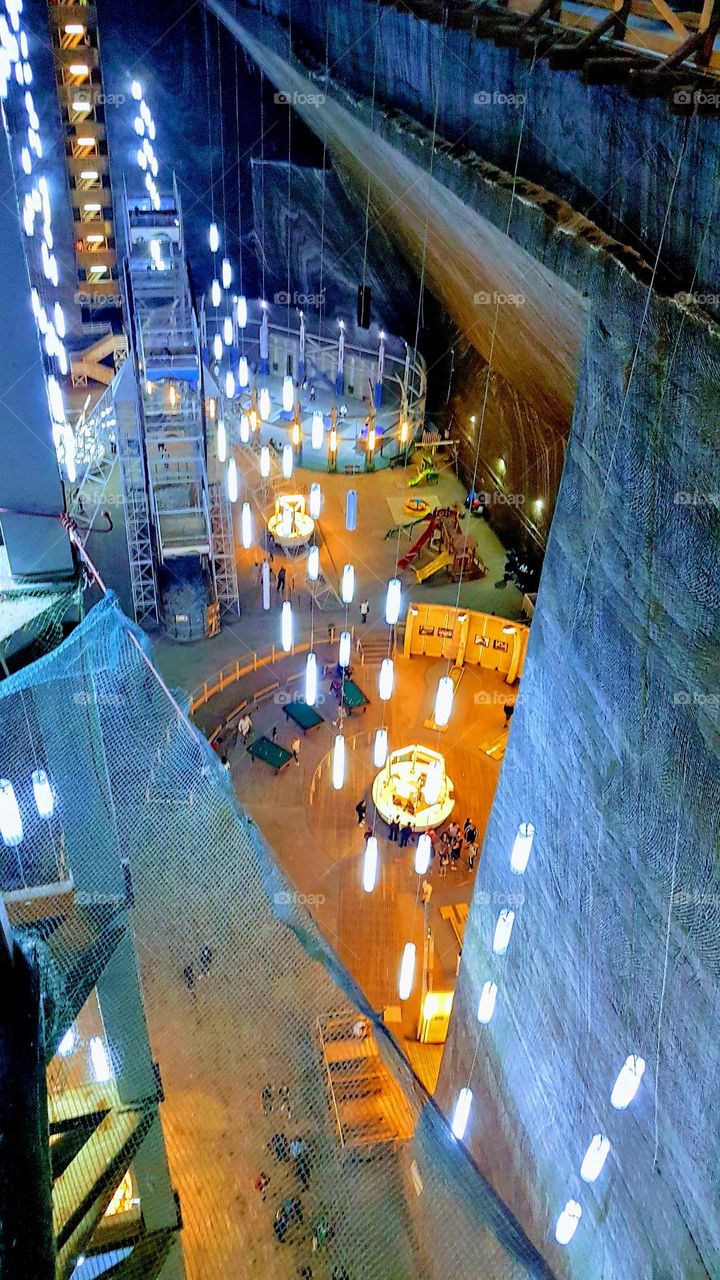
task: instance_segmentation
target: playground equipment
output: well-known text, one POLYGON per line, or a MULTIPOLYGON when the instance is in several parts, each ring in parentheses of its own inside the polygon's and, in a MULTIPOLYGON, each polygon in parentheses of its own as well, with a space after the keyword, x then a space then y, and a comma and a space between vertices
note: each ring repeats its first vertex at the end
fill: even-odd
POLYGON ((415 523, 425 522, 425 528, 418 539, 398 562, 398 568, 405 569, 412 565, 425 546, 436 551, 435 557, 427 564, 415 570, 417 581, 422 582, 433 576, 442 569, 447 569, 452 580, 473 579, 484 576, 487 570, 478 552, 476 539, 463 533, 460 524, 460 513, 456 507, 435 508, 415 523))
POLYGON ((432 457, 424 456, 420 461, 418 468, 418 473, 408 481, 408 487, 414 487, 422 483, 435 484, 439 482, 439 471, 435 465, 432 457))

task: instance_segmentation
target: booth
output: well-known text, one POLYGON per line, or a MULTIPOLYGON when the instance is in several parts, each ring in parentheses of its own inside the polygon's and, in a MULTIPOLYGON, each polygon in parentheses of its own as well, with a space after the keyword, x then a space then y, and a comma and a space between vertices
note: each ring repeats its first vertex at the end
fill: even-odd
POLYGON ((281 495, 275 501, 273 514, 268 518, 268 529, 276 544, 289 552, 304 550, 310 541, 314 528, 314 520, 307 514, 304 494, 281 495))
POLYGON ((420 832, 439 827, 448 819, 454 807, 454 785, 446 773, 444 757, 439 753, 418 743, 389 753, 385 766, 373 782, 372 795, 376 810, 387 823, 398 821, 402 827, 409 823, 413 831, 420 832))

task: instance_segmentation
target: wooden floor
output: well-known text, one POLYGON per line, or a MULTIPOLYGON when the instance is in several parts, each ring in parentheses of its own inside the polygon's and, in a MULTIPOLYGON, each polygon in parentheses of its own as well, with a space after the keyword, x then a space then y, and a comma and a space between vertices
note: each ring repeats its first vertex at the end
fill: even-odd
POLYGON ((318 1031, 340 1140, 343 1147, 370 1147, 409 1140, 414 1131, 414 1115, 403 1093, 386 1067, 380 1055, 374 1034, 370 1032, 360 1039, 353 1034, 353 1019, 329 1015, 318 1022, 318 1031))

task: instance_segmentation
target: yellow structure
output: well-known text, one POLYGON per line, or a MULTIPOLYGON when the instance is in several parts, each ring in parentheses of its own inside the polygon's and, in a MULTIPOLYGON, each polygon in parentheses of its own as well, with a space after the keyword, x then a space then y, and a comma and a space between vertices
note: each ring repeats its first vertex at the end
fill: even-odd
POLYGON ((314 528, 314 520, 307 514, 304 494, 281 495, 275 501, 273 514, 268 518, 268 529, 276 543, 288 551, 298 550, 306 546, 312 535, 314 528))
POLYGON ((418 1029, 418 1039, 423 1043, 440 1044, 445 1042, 453 1003, 454 991, 427 991, 423 998, 418 1029))
POLYGON ((482 612, 433 603, 421 604, 411 603, 408 609, 405 630, 404 657, 420 656, 450 659, 457 668, 467 663, 503 673, 508 684, 512 684, 521 676, 530 628, 522 624, 482 612))
POLYGON ((439 826, 446 821, 454 807, 454 785, 446 773, 444 757, 439 753, 418 743, 390 753, 384 767, 374 780, 372 791, 373 802, 380 816, 388 823, 397 822, 403 827, 409 823, 413 831, 425 831, 439 826))

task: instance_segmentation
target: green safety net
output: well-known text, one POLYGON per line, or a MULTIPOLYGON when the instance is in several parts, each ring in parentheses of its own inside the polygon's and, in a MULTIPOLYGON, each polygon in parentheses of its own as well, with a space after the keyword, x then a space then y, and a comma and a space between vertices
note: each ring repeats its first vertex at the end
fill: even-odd
POLYGON ((44 885, 52 900, 43 918, 18 923, 16 933, 42 973, 51 1119, 87 1096, 102 1112, 53 1135, 53 1186, 60 1275, 142 1277, 326 1276, 328 1280, 441 1280, 520 1280, 549 1274, 542 1261, 476 1169, 376 1013, 367 1004, 284 877, 260 832, 238 803, 223 767, 203 736, 180 715, 139 651, 150 652, 147 639, 107 596, 58 649, 0 685, 2 775, 13 782, 23 822, 23 839, 12 847, 1 847, 3 885, 21 904, 44 885), (126 1222, 99 1216, 129 1168, 134 1194, 126 1222), (30 773, 45 769, 54 797, 53 813, 40 818, 34 804, 30 773))

